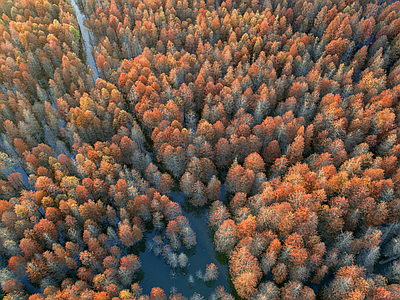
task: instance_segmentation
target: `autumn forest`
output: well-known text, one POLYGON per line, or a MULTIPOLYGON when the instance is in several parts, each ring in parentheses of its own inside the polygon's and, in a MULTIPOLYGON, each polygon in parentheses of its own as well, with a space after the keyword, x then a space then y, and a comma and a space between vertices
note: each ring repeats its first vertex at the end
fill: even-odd
POLYGON ((0 0, 0 297, 4 300, 118 300, 235 300, 400 300, 400 2, 389 0, 27 0, 0 0))

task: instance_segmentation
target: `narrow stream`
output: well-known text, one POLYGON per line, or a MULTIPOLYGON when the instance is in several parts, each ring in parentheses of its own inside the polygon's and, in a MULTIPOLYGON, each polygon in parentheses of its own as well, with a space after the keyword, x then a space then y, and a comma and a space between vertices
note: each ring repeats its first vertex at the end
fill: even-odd
POLYGON ((99 76, 97 68, 94 57, 93 56, 91 51, 90 36, 88 31, 84 24, 85 17, 80 10, 79 6, 77 5, 76 0, 70 0, 70 2, 74 9, 76 18, 79 24, 81 34, 81 38, 83 42, 84 49, 86 54, 86 64, 90 66, 94 73, 93 72, 93 77, 95 81, 99 78, 99 76))

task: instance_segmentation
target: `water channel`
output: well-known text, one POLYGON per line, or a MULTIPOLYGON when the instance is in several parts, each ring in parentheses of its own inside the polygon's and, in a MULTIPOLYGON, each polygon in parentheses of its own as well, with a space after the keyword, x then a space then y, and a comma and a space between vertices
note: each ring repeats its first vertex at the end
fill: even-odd
MULTIPOLYGON (((141 253, 140 256, 144 273, 144 278, 140 283, 143 289, 143 293, 149 295, 152 287, 160 287, 169 295, 171 290, 175 288, 177 292, 188 298, 196 292, 207 299, 217 286, 224 286, 226 291, 231 292, 229 281, 228 268, 226 259, 215 252, 211 234, 207 226, 207 213, 206 209, 201 209, 194 212, 186 209, 187 203, 181 192, 172 192, 170 196, 171 200, 179 203, 183 208, 183 215, 188 218, 191 227, 196 234, 197 242, 196 248, 188 252, 189 262, 185 271, 181 272, 179 268, 175 271, 163 261, 163 257, 157 257, 148 249, 141 253), (218 279, 210 284, 207 284, 196 278, 196 271, 201 270, 204 275, 206 267, 209 263, 214 263, 218 268, 219 274, 218 279), (194 284, 189 283, 188 279, 191 274, 194 279, 194 284)), ((95 61, 91 51, 90 35, 87 29, 84 25, 85 18, 75 0, 70 0, 75 12, 80 28, 82 42, 86 55, 86 63, 91 67, 94 72, 93 76, 95 80, 99 77, 95 61)), ((146 235, 146 239, 150 240, 154 237, 155 233, 146 235)), ((224 199, 223 186, 222 191, 221 201, 224 199)))
POLYGON ((80 10, 79 6, 77 5, 76 0, 70 0, 71 5, 74 9, 76 18, 78 22, 80 28, 81 36, 82 43, 85 51, 86 57, 86 63, 93 71, 93 77, 96 81, 99 76, 96 64, 91 49, 92 49, 90 41, 90 36, 88 30, 84 25, 85 16, 84 15, 80 10))

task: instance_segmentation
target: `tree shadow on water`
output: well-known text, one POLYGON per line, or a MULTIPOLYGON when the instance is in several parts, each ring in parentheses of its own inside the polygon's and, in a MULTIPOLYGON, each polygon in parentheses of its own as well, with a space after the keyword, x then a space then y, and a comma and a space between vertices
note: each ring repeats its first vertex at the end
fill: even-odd
POLYGON ((190 257, 195 255, 197 251, 196 248, 197 247, 192 247, 188 249, 186 247, 183 252, 185 253, 187 257, 190 257))

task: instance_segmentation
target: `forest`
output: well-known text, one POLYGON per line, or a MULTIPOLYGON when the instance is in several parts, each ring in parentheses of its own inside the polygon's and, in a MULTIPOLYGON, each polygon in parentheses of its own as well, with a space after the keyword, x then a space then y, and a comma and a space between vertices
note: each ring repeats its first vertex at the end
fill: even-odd
POLYGON ((3 300, 188 300, 400 300, 400 2, 388 0, 5 0, 0 0, 0 295, 3 300))

